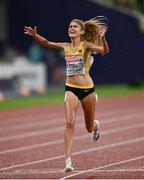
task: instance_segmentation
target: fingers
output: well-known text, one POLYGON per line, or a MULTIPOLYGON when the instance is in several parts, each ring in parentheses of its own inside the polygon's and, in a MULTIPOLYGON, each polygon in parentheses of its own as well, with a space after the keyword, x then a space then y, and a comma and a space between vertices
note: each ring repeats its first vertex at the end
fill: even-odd
POLYGON ((29 32, 24 32, 24 34, 28 34, 29 36, 29 32))
POLYGON ((106 32, 108 28, 105 26, 103 26, 102 29, 105 33, 106 32))
POLYGON ((105 27, 101 27, 99 32, 101 37, 104 37, 107 31, 107 27, 103 26, 105 27))
POLYGON ((24 26, 24 30, 37 30, 37 27, 36 26, 33 28, 29 26, 30 27, 24 26))
POLYGON ((24 29, 24 34, 29 34, 29 28, 25 26, 24 29))
POLYGON ((25 26, 24 29, 28 30, 32 30, 33 29, 29 26, 30 27, 25 26))
POLYGON ((33 35, 31 34, 37 33, 37 28, 38 27, 34 26, 34 28, 33 28, 29 26, 24 26, 24 34, 33 35))
POLYGON ((107 29, 107 28, 106 24, 101 24, 99 25, 100 29, 107 29))
POLYGON ((107 32, 108 28, 105 26, 101 26, 100 28, 100 32, 99 30, 100 34, 105 34, 107 32))
POLYGON ((27 33, 33 28, 25 26, 24 28, 25 34, 29 34, 27 33))

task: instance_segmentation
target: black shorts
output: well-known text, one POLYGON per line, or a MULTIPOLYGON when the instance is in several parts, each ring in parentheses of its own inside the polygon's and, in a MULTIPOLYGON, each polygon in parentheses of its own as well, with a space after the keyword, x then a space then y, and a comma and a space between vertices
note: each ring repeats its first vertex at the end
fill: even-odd
POLYGON ((95 92, 95 87, 89 88, 77 88, 69 86, 66 85, 65 87, 65 91, 69 91, 73 93, 77 96, 79 100, 81 100, 90 94, 94 92, 95 92))

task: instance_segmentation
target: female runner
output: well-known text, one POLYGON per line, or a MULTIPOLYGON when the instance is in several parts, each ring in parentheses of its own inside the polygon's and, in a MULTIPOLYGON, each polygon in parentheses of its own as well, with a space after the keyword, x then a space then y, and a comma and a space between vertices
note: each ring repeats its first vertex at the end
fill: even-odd
POLYGON ((65 127, 65 152, 66 156, 65 165, 65 173, 73 170, 71 158, 73 138, 73 134, 75 126, 76 110, 77 112, 78 103, 80 100, 83 110, 85 119, 85 123, 87 131, 92 134, 92 140, 96 142, 99 138, 99 123, 95 116, 96 106, 96 100, 94 84, 89 74, 89 70, 91 66, 92 62, 92 58, 91 53, 94 52, 104 55, 108 53, 109 49, 105 36, 107 29, 106 23, 102 22, 103 17, 97 17, 84 22, 78 19, 74 19, 70 22, 68 30, 68 34, 70 38, 71 42, 58 43, 49 41, 37 33, 37 28, 27 27, 25 25, 24 31, 25 33, 35 39, 38 43, 47 48, 64 49, 65 54, 66 68, 66 73, 67 79, 66 77, 65 94, 65 98, 64 102, 65 106, 66 126, 65 127))

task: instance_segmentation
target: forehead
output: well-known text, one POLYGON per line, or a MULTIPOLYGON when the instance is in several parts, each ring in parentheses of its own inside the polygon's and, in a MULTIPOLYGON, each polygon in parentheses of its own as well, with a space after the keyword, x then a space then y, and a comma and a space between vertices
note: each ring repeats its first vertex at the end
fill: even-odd
POLYGON ((80 26, 81 27, 79 23, 75 21, 71 21, 73 22, 70 22, 70 26, 73 25, 80 26))

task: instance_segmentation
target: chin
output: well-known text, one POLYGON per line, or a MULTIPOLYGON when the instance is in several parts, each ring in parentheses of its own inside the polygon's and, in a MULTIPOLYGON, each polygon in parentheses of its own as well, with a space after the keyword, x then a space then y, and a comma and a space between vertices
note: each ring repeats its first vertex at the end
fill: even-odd
POLYGON ((75 35, 71 35, 70 33, 69 37, 71 38, 75 38, 77 36, 75 35))

